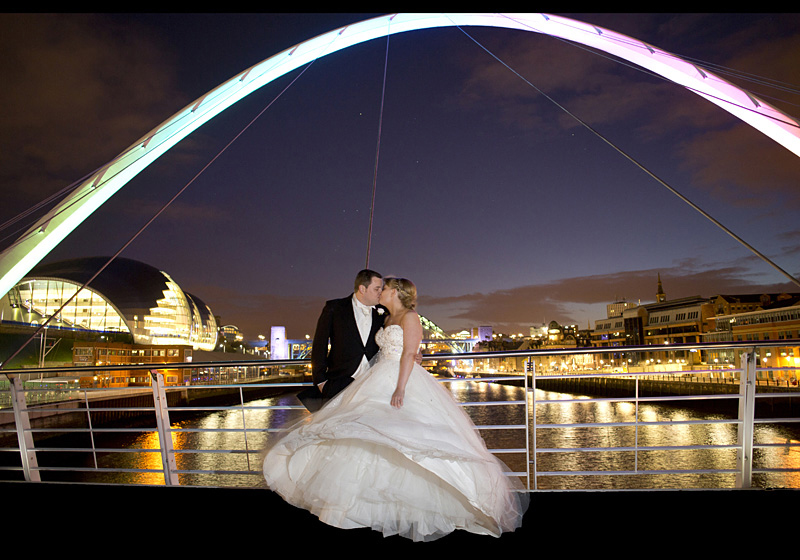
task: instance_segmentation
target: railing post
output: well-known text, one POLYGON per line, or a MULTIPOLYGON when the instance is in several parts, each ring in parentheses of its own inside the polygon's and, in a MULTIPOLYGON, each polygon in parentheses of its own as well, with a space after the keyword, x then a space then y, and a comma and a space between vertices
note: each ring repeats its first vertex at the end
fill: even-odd
POLYGON ((24 393, 21 381, 18 376, 9 376, 9 380, 12 405, 14 413, 15 423, 17 433, 22 465, 25 480, 31 482, 39 482, 41 481, 35 447, 31 430, 30 420, 24 393))
POLYGON ((177 473, 177 468, 171 434, 171 424, 170 424, 166 394, 164 387, 164 381, 163 374, 156 370, 151 370, 151 382, 153 393, 158 432, 165 482, 166 485, 180 485, 177 473))
POLYGON ((245 455, 247 463, 247 468, 249 471, 251 467, 250 452, 247 431, 246 418, 246 414, 245 410, 244 401, 243 390, 241 385, 238 390, 240 400, 240 404, 242 417, 242 423, 243 433, 245 448, 245 455))
MULTIPOLYGON (((527 373, 526 374, 526 427, 528 418, 531 418, 531 428, 527 435, 528 442, 527 449, 527 461, 530 466, 532 464, 533 473, 532 477, 533 489, 537 489, 538 484, 537 467, 537 431, 536 378, 536 364, 532 357, 528 359, 532 362, 531 373, 531 388, 530 392, 533 403, 531 411, 528 406, 527 373)), ((531 490, 531 476, 530 474, 531 468, 529 465, 528 470, 528 490, 531 490)))
POLYGON ((741 354, 740 395, 738 419, 741 423, 738 433, 738 442, 736 488, 750 488, 752 484, 753 450, 755 409, 756 351, 752 350, 741 354))

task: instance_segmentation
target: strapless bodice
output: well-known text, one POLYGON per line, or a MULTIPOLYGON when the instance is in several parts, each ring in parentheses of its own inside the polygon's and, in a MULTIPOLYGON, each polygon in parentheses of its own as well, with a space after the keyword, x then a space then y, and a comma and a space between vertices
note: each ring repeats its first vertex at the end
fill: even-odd
POLYGON ((403 328, 399 325, 389 325, 381 328, 376 334, 375 337, 376 342, 380 348, 381 354, 383 358, 400 359, 403 349, 403 328))

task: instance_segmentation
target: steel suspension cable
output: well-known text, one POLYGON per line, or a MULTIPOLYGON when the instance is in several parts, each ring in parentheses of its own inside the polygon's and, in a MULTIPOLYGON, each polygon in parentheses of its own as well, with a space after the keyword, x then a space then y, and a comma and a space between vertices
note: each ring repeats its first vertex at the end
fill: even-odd
POLYGON ((379 116, 377 140, 372 189, 372 196, 370 208, 365 268, 369 268, 374 214, 379 156, 380 149, 385 95, 388 60, 390 33, 386 34, 386 43, 384 67, 381 99, 379 116))
POLYGON ((790 280, 794 284, 800 286, 800 281, 779 266, 729 229, 640 163, 581 119, 575 115, 520 74, 465 31, 461 27, 457 26, 460 31, 493 58, 522 80, 541 95, 597 137, 610 146, 624 157, 705 217, 738 242, 790 280))
MULTIPOLYGON (((730 76, 762 85, 766 85, 786 92, 795 94, 800 93, 798 86, 759 76, 754 74, 742 72, 695 58, 680 56, 670 53, 663 53, 673 58, 693 63, 699 71, 701 68, 712 69, 719 74, 725 73, 730 76)), ((573 47, 593 54, 657 79, 669 82, 666 78, 647 69, 618 58, 563 38, 553 37, 557 40, 573 47)), ((620 43, 641 48, 648 48, 643 42, 633 39, 615 39, 620 43)), ((788 120, 774 116, 768 116, 772 119, 796 128, 800 127, 796 120, 788 120)), ((775 99, 776 97, 758 93, 741 88, 746 94, 775 99)), ((724 102, 738 107, 752 112, 752 108, 725 99, 724 102)), ((684 86, 687 90, 710 97, 708 92, 699 92, 688 86, 684 86)), ((778 99, 782 103, 793 105, 798 104, 782 99, 778 99)), ((531 31, 539 32, 534 27, 526 25, 531 31)), ((519 21, 513 18, 505 16, 513 21, 519 21)), ((720 97, 714 97, 718 100, 723 101, 720 97)))
MULTIPOLYGON (((47 206, 47 205, 61 197, 65 197, 71 193, 87 179, 100 170, 102 168, 98 168, 72 183, 35 204, 26 210, 21 212, 0 225, 0 232, 10 227, 14 224, 47 206)), ((6 240, 20 233, 19 232, 31 227, 31 221, 16 230, 0 238, 0 245, 6 240)), ((9 246, 17 244, 23 241, 27 237, 21 237, 9 246)))
POLYGON ((57 311, 50 315, 28 339, 10 356, 0 364, 0 370, 4 369, 21 351, 45 329, 52 319, 59 315, 76 296, 91 283, 140 235, 191 185, 249 128, 297 81, 314 62, 314 59, 247 124, 199 171, 167 202, 124 244, 70 297, 65 301, 57 311))

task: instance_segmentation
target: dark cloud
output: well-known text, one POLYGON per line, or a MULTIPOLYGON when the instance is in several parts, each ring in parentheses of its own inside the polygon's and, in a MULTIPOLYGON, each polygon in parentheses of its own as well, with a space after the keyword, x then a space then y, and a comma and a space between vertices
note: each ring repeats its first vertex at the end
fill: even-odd
POLYGON ((796 258, 799 253, 800 255, 800 230, 794 230, 785 232, 778 235, 779 242, 782 243, 780 249, 783 255, 787 259, 791 257, 796 258))
POLYGON ((781 205, 790 204, 796 207, 800 201, 800 164, 796 155, 785 149, 775 149, 774 143, 745 124, 739 124, 725 128, 701 132, 683 142, 680 150, 685 167, 690 171, 695 185, 703 187, 716 198, 738 206, 747 206, 756 209, 774 205, 778 201, 781 205))
POLYGON ((621 271, 617 273, 568 278, 552 282, 487 292, 444 297, 420 297, 420 306, 424 314, 447 329, 486 324, 495 326, 496 330, 527 333, 530 326, 546 321, 555 320, 562 324, 578 324, 584 328, 588 319, 593 328, 593 320, 605 318, 605 304, 621 300, 651 304, 655 299, 659 274, 669 299, 695 296, 710 297, 719 294, 756 293, 788 291, 797 292, 797 287, 790 283, 765 284, 760 275, 751 273, 747 266, 753 259, 748 257, 739 262, 716 266, 687 259, 666 271, 654 269, 621 271), (573 309, 577 308, 596 314, 576 316, 573 309))
POLYGON ((498 121, 512 127, 555 133, 565 126, 570 128, 580 126, 537 92, 542 92, 585 121, 597 124, 613 122, 629 117, 652 102, 652 94, 647 91, 648 87, 632 88, 618 78, 618 66, 578 46, 547 36, 534 36, 524 41, 518 41, 516 36, 474 32, 475 37, 486 40, 486 46, 505 64, 499 64, 493 56, 475 56, 474 49, 464 50, 464 64, 472 69, 465 82, 460 101, 466 107, 482 106, 498 116, 498 121), (473 55, 467 58, 466 51, 473 55))
MULTIPOLYGON (((676 159, 690 174, 693 186, 738 205, 773 203, 776 196, 792 204, 798 204, 800 169, 797 156, 784 149, 776 149, 774 141, 688 90, 636 67, 621 64, 576 45, 545 36, 519 42, 514 35, 487 35, 487 46, 517 72, 567 110, 628 151, 639 143, 663 146, 665 138, 675 138, 669 152, 659 154, 676 159)), ((762 17, 746 28, 722 37, 699 64, 713 63, 712 71, 755 93, 782 108, 770 93, 772 86, 800 83, 800 36, 781 36, 792 22, 781 20, 779 28, 769 27, 762 17)), ((463 101, 471 106, 484 106, 499 115, 499 121, 513 127, 535 130, 537 134, 557 134, 561 131, 581 126, 574 118, 547 101, 519 77, 489 56, 472 58, 471 73, 465 82, 463 101)), ((658 38, 695 36, 697 42, 713 33, 719 33, 730 23, 714 14, 690 14, 669 18, 661 24, 651 43, 669 51, 669 44, 659 44, 658 38)), ((624 32, 634 19, 621 14, 597 17, 612 30, 624 32)), ((640 14, 636 17, 637 35, 647 28, 647 17, 640 14)), ((797 105, 783 104, 784 109, 794 112, 797 105)), ((592 21, 592 15, 582 15, 582 21, 592 21)), ((800 22, 794 14, 787 19, 800 22)))
MULTIPOLYGON (((622 271, 610 274, 581 276, 550 282, 484 292, 444 296, 420 295, 418 308, 422 314, 450 332, 481 325, 491 325, 496 332, 528 332, 533 325, 554 320, 562 324, 577 324, 581 327, 594 326, 594 320, 604 318, 606 304, 622 300, 645 304, 655 301, 659 274, 669 299, 697 296, 710 297, 719 294, 763 293, 800 290, 791 283, 764 283, 761 275, 752 273, 749 268, 755 257, 745 257, 734 263, 702 263, 695 259, 686 259, 668 270, 650 269, 622 271)), ((190 291, 203 294, 214 303, 214 311, 224 317, 236 317, 236 324, 251 334, 268 332, 271 325, 285 325, 290 336, 298 338, 312 333, 325 299, 316 296, 290 297, 278 294, 248 293, 212 285, 193 285, 190 291)), ((329 297, 340 297, 337 291, 329 297)))
POLYGON ((3 202, 31 205, 105 163, 179 107, 175 101, 180 98, 175 80, 174 63, 165 44, 165 38, 152 35, 140 26, 133 32, 115 25, 101 15, 1 14, 0 19, 0 72, 6 86, 0 89, 0 105, 5 109, 0 124, 0 162, 3 202))

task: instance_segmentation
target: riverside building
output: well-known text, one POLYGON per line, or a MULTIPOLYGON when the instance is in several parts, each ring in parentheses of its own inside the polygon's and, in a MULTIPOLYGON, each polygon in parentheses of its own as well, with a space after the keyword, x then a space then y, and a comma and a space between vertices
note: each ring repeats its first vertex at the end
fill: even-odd
MULTIPOLYGON (((83 365, 191 361, 193 352, 210 352, 216 349, 218 333, 217 321, 209 307, 196 296, 184 291, 168 274, 142 262, 123 258, 115 258, 96 278, 91 279, 109 260, 103 257, 92 257, 57 262, 36 266, 0 300, 0 326, 5 336, 27 336, 49 319, 40 346, 57 341, 72 346, 72 365, 83 365)), ((107 386, 140 385, 141 379, 124 379, 130 376, 122 372, 108 373, 100 382, 107 386)))
POLYGON ((109 259, 101 257, 93 257, 59 262, 37 266, 5 296, 0 304, 0 321, 5 324, 37 327, 47 319, 51 319, 47 328, 100 333, 126 333, 134 344, 153 345, 187 345, 199 350, 214 350, 217 338, 217 322, 209 307, 195 296, 186 292, 166 273, 144 263, 130 259, 116 258, 85 288, 80 289, 109 259))
MULTIPOLYGON (((720 313, 713 317, 713 330, 705 334, 704 340, 708 342, 751 341, 755 343, 759 341, 786 341, 786 346, 758 349, 758 360, 761 367, 770 368, 769 376, 778 379, 783 379, 787 373, 780 368, 795 368, 800 366, 800 349, 797 345, 800 334, 800 294, 781 293, 783 294, 763 294, 757 297, 758 304, 752 300, 752 296, 743 298, 735 296, 719 296, 714 303, 720 313), (746 310, 738 313, 729 312, 737 308, 746 310)), ((710 363, 722 365, 730 364, 738 367, 738 355, 728 350, 721 350, 710 356, 710 363)))
POLYGON ((734 363, 736 353, 729 350, 694 351, 680 346, 694 343, 757 340, 795 340, 782 349, 760 349, 762 364, 780 367, 800 366, 800 354, 796 345, 800 332, 800 294, 761 294, 719 295, 712 297, 697 296, 668 300, 659 277, 656 302, 642 305, 621 301, 607 305, 607 317, 596 321, 592 337, 592 346, 608 348, 609 352, 597 355, 598 367, 626 368, 634 367, 649 371, 666 371, 687 370, 701 366, 725 368, 739 365, 734 363), (616 346, 675 345, 675 350, 660 353, 648 352, 645 348, 625 353, 613 350, 616 346))

